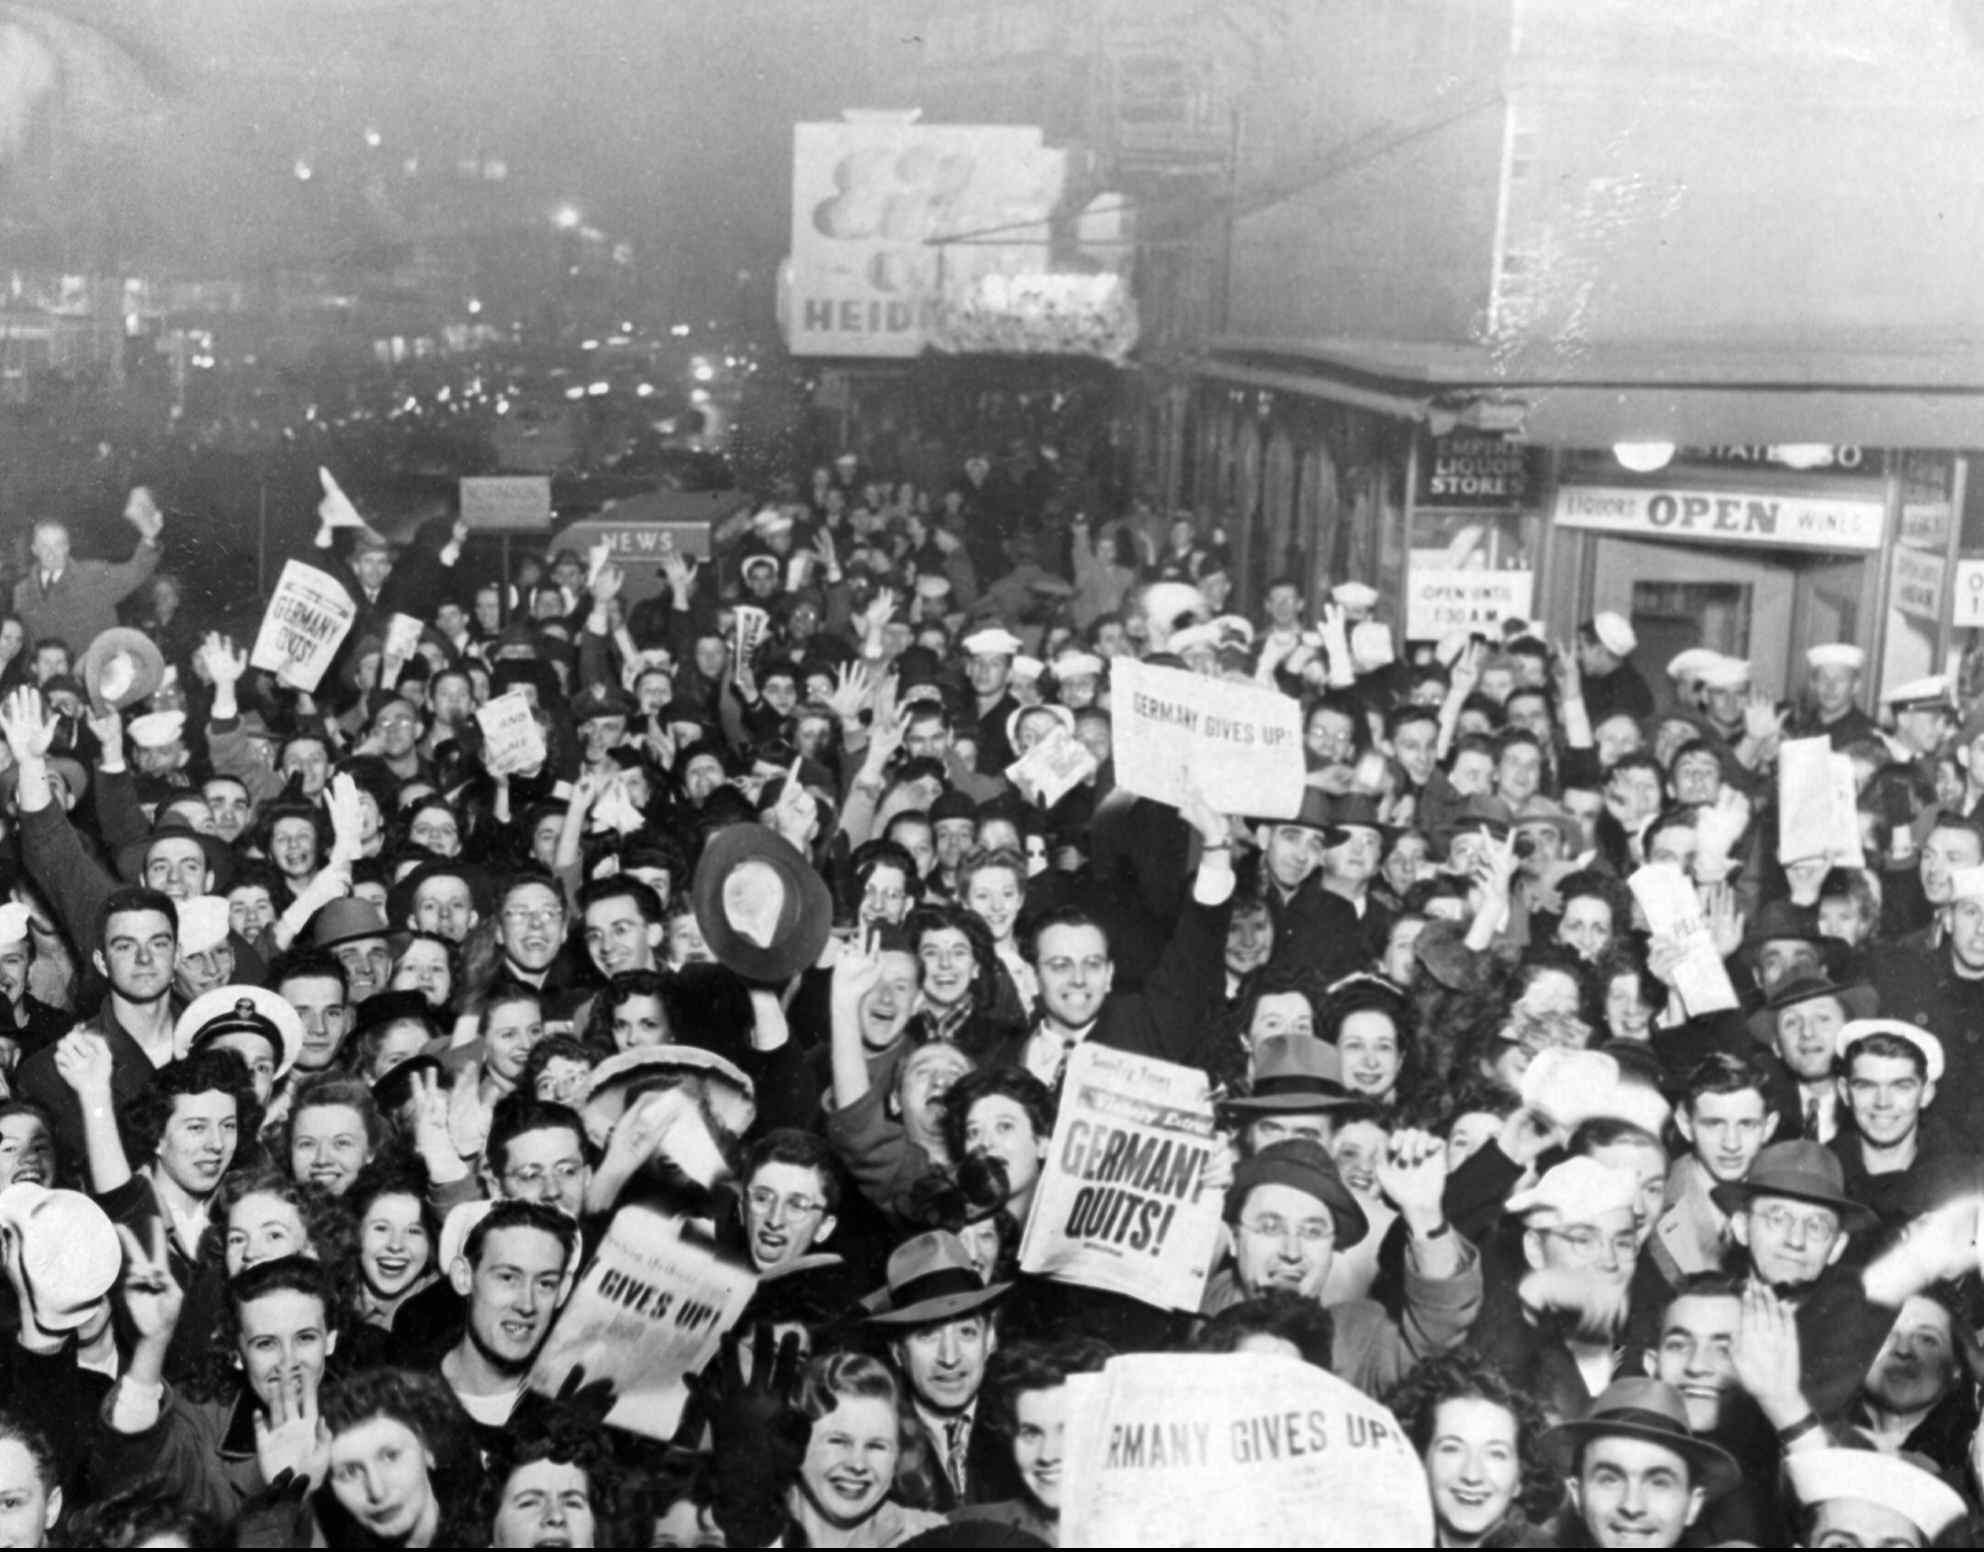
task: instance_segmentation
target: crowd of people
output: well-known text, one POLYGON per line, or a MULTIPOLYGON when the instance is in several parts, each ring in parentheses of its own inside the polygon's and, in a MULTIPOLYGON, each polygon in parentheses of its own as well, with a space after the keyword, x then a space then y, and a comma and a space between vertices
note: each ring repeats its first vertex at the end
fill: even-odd
POLYGON ((1389 1409, 1419 1462, 1439 1546, 1970 1545, 1984 1519, 1977 1227, 1984 1163, 1967 1124, 1984 1102, 1984 715, 1932 680, 1869 707, 1857 648, 1814 643, 1794 704, 1754 692, 1748 663, 1702 648, 1644 666, 1630 620, 1602 613, 1556 644, 1535 621, 1410 643, 1367 583, 1273 579, 1246 615, 1220 537, 1183 517, 1159 534, 1083 516, 1050 528, 1052 454, 1032 484, 975 461, 941 494, 880 481, 848 455, 717 526, 707 556, 666 549, 654 576, 556 547, 504 579, 465 581, 459 523, 394 546, 360 525, 308 560, 340 577, 357 617, 319 681, 251 667, 247 624, 202 620, 159 565, 174 536, 152 491, 131 492, 129 561, 78 559, 61 523, 38 523, 0 635, 4 896, 0 909, 1 1544, 25 1546, 1057 1545, 1071 1382, 1129 1354, 1261 1355, 1321 1369, 1389 1409), (1203 1073, 1218 1148, 1190 1189, 1221 1225, 1200 1298, 1180 1309, 1020 1267, 1072 1061, 1085 1045, 1203 1073), (1112 677, 1129 661, 1282 696, 1299 709, 1307 783, 1293 815, 1158 802, 1113 761, 1112 677), (631 1411, 607 1360, 560 1377, 539 1363, 606 1248, 646 1238, 742 1271, 749 1295, 706 1364, 631 1411), (1851 762, 1859 845, 1785 821, 1781 751, 1814 738, 1851 762), (495 759, 479 709, 515 692, 527 701, 542 756, 495 759), (1066 791, 1041 787, 1023 762, 1050 743, 1073 761, 1066 791))

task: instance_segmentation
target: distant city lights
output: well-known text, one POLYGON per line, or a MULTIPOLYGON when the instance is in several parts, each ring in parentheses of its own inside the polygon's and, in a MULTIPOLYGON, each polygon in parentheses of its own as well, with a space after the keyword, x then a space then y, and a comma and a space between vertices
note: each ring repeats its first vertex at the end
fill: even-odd
POLYGON ((552 216, 553 224, 561 230, 576 230, 582 222, 582 213, 570 203, 557 207, 552 216))

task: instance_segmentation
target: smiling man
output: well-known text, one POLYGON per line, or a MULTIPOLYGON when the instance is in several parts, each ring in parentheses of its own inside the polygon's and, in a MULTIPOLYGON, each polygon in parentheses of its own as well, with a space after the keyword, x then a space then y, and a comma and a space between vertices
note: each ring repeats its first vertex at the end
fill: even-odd
POLYGON ((975 1459, 978 1404, 988 1362, 999 1347, 993 1307, 1010 1285, 986 1283, 972 1267, 968 1253, 955 1234, 937 1230, 905 1240, 888 1259, 886 1287, 868 1300, 870 1326, 889 1340, 889 1352, 908 1389, 915 1418, 925 1432, 933 1463, 941 1474, 931 1507, 943 1512, 983 1498, 983 1472, 975 1459))
POLYGON ((1945 1071, 1944 1047, 1936 1037, 1901 1020, 1857 1019, 1842 1026, 1834 1036, 1839 1058, 1838 1099, 1853 1126, 1832 1144, 1844 1167, 1847 1194, 1875 1211, 1884 1222, 1894 1227, 1959 1197, 1984 1192, 1984 1167, 1942 1127, 1926 1123, 1945 1071))
POLYGON ((1597 1400, 1586 1417, 1554 1427, 1543 1435, 1542 1447, 1568 1481, 1572 1503, 1570 1515, 1584 1536, 1560 1544, 1663 1549, 1679 1545, 1710 1499, 1733 1487, 1741 1477, 1735 1459, 1691 1430, 1682 1396, 1658 1380, 1627 1379, 1610 1386, 1597 1400))
POLYGON ((578 1231, 576 1222, 557 1208, 538 1201, 507 1199, 484 1209, 480 1203, 456 1208, 455 1213, 482 1214, 467 1231, 446 1270, 455 1292, 467 1302, 462 1338, 440 1360, 440 1371, 473 1421, 486 1431, 503 1430, 522 1394, 524 1380, 569 1289, 567 1274, 578 1231))
POLYGON ((830 1148, 817 1134, 788 1128, 771 1131, 754 1144, 738 1179, 738 1210, 750 1259, 763 1280, 804 1272, 813 1263, 840 1260, 821 1249, 836 1230, 841 1179, 830 1148))

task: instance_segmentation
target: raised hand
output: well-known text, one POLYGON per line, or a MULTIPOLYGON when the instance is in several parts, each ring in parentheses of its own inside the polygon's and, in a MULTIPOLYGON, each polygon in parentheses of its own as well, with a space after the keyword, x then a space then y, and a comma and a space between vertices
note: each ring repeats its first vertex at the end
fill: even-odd
POLYGON ((148 1226, 148 1242, 141 1242, 130 1227, 120 1224, 116 1228, 126 1258, 121 1295, 132 1329, 140 1342, 160 1347, 168 1342, 183 1309, 183 1292, 171 1272, 166 1229, 162 1221, 154 1219, 148 1226))
POLYGON ((273 1484, 288 1473, 291 1480, 301 1480, 314 1486, 323 1480, 329 1465, 330 1435, 319 1414, 316 1382, 300 1371, 277 1379, 266 1416, 258 1409, 253 1415, 257 1462, 264 1480, 273 1484))
POLYGON ((1448 1173, 1447 1152, 1443 1141, 1428 1131, 1404 1127, 1392 1134, 1376 1172, 1379 1187, 1414 1231, 1435 1229, 1445 1221, 1442 1203, 1448 1173))
POLYGON ((121 713, 113 705, 100 716, 91 711, 85 711, 84 719, 99 743, 102 753, 102 767, 112 770, 122 767, 124 756, 124 725, 121 713))
POLYGON ((872 698, 875 690, 875 677, 864 663, 852 662, 840 666, 836 671, 834 689, 827 699, 827 704, 842 723, 852 723, 872 698))
POLYGON ((1718 953, 1726 959, 1736 953, 1742 945, 1745 917, 1738 909, 1735 890, 1724 882, 1710 886, 1705 892, 1705 917, 1718 953))
POLYGON ((326 806, 333 832, 332 859, 348 862, 356 861, 363 853, 364 812, 359 790, 355 780, 346 772, 333 777, 326 793, 326 806))
POLYGON ((0 705, 0 731, 19 765, 44 758, 51 746, 57 729, 57 719, 47 708, 39 691, 31 687, 20 687, 9 693, 0 705))
POLYGON ((137 486, 129 493, 124 515, 145 541, 154 543, 162 531, 165 516, 158 507, 150 490, 143 486, 137 486))
POLYGON ((1731 1353, 1735 1377, 1775 1426, 1784 1427, 1798 1421, 1807 1409, 1801 1391, 1801 1343, 1794 1313, 1773 1291, 1749 1279, 1742 1290, 1736 1337, 1731 1353))
POLYGON ((1777 737, 1782 731, 1786 717, 1767 694, 1753 690, 1743 709, 1744 736, 1754 741, 1763 742, 1777 737))
POLYGON ((246 674, 249 665, 247 653, 238 649, 231 638, 215 632, 206 634, 200 650, 200 660, 210 680, 217 686, 236 683, 246 674))
POLYGON ((1484 651, 1483 643, 1471 639, 1450 671, 1450 695, 1459 701, 1474 693, 1479 684, 1484 651))
POLYGON ((1569 643, 1559 641, 1555 648, 1552 660, 1552 672, 1556 682, 1560 705, 1582 700, 1582 673, 1575 651, 1569 643))
POLYGON ((55 1045, 53 1056, 58 1075, 86 1106, 94 1102, 107 1103, 111 1095, 114 1065, 107 1040, 99 1033, 79 1027, 62 1036, 55 1045))
POLYGON ((788 772, 771 816, 772 827, 787 840, 802 850, 810 843, 810 831, 820 815, 817 800, 801 783, 800 773, 803 760, 796 758, 788 772))
POLYGON ((880 978, 882 968, 879 953, 869 946, 848 942, 841 945, 832 968, 830 997, 833 1002, 851 1010, 869 993, 880 978))
POLYGON ((602 567, 592 581, 590 590, 595 603, 603 607, 620 596, 624 583, 624 573, 619 566, 609 563, 602 567))
POLYGON ((1227 819, 1207 802, 1197 777, 1193 776, 1188 779, 1179 807, 1180 816, 1198 833, 1206 848, 1216 848, 1228 843, 1230 833, 1227 819))

